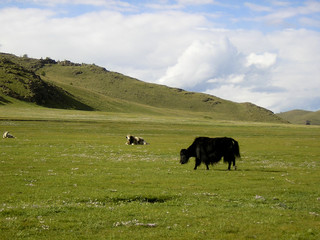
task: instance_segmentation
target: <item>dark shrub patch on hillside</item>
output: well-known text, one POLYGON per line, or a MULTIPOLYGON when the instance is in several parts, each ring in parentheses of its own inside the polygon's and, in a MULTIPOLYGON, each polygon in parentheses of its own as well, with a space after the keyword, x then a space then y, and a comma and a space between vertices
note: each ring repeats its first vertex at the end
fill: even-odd
POLYGON ((33 102, 39 105, 56 108, 76 109, 87 110, 93 110, 90 107, 78 101, 70 94, 66 91, 52 84, 48 83, 44 81, 37 75, 32 71, 27 69, 12 61, 6 58, 0 58, 0 92, 5 95, 11 97, 15 98, 22 101, 33 102))

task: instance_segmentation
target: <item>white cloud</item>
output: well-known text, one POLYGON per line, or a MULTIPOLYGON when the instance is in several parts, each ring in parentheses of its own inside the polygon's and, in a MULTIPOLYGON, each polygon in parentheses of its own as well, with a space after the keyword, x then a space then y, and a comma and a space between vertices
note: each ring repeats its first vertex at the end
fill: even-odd
POLYGON ((258 68, 268 68, 275 64, 277 56, 278 55, 266 52, 264 54, 260 54, 252 53, 246 58, 247 60, 247 66, 254 66, 258 68))
POLYGON ((159 80, 159 83, 177 87, 184 87, 190 89, 198 85, 206 82, 212 78, 218 77, 226 74, 234 68, 236 67, 238 54, 236 50, 225 37, 218 42, 207 42, 195 41, 188 47, 178 59, 176 64, 168 68, 165 75, 159 80))
POLYGON ((196 31, 196 26, 205 24, 205 19, 200 16, 196 16, 179 12, 173 12, 154 14, 140 14, 127 16, 117 12, 106 11, 90 13, 71 18, 55 18, 52 13, 41 10, 29 9, 15 9, 0 10, 0 25, 3 33, 0 38, 0 42, 6 50, 21 54, 27 53, 31 56, 40 57, 49 56, 60 59, 70 58, 70 60, 83 62, 90 61, 100 64, 111 65, 118 68, 116 70, 129 67, 142 68, 148 68, 148 66, 157 66, 177 60, 171 57, 177 56, 190 41, 193 36, 192 31, 196 31))
POLYGON ((267 34, 243 31, 231 33, 230 39, 242 54, 245 55, 247 68, 243 68, 245 76, 243 81, 236 83, 231 83, 224 78, 225 81, 220 80, 218 85, 217 82, 212 88, 208 87, 207 92, 217 96, 235 101, 250 101, 277 112, 298 108, 312 110, 318 110, 320 105, 319 97, 320 87, 318 77, 320 74, 320 69, 317 63, 320 62, 320 33, 306 30, 291 30, 278 31, 267 34), (268 68, 252 68, 247 65, 249 58, 252 64, 261 62, 268 68), (261 54, 262 49, 270 51, 261 54), (250 49, 256 53, 249 53, 250 49), (247 44, 245 39, 248 39, 247 44))
POLYGON ((131 4, 127 2, 118 0, 24 0, 25 3, 43 5, 52 6, 66 4, 70 4, 77 5, 81 4, 85 5, 102 6, 106 6, 117 5, 125 7, 131 6, 131 4))
POLYGON ((286 7, 290 6, 291 3, 288 1, 281 1, 277 0, 273 0, 271 1, 272 5, 277 6, 286 7))
POLYGON ((278 112, 280 110, 279 105, 283 101, 283 97, 288 95, 282 93, 283 96, 282 96, 278 94, 270 92, 256 92, 250 87, 244 87, 237 85, 231 84, 227 84, 219 87, 215 89, 207 89, 206 93, 215 95, 225 99, 230 99, 231 95, 232 97, 233 95, 232 100, 238 102, 251 102, 257 104, 255 105, 264 106, 268 106, 270 110, 271 109, 278 112))
MULTIPOLYGON (((268 13, 264 15, 256 15, 253 17, 248 17, 247 20, 252 22, 262 22, 268 25, 274 25, 289 27, 296 27, 297 23, 294 20, 290 22, 290 19, 294 19, 296 17, 304 18, 306 16, 320 13, 320 2, 311 0, 309 1, 304 1, 298 4, 298 6, 294 6, 295 3, 283 2, 278 2, 276 5, 274 1, 272 6, 268 6, 260 5, 249 3, 244 3, 247 7, 254 11, 260 12, 264 12, 268 13)), ((316 14, 315 16, 317 19, 318 17, 316 14)))
MULTIPOLYGON (((320 106, 319 97, 320 87, 318 77, 320 73, 319 65, 320 59, 320 32, 304 29, 286 29, 265 33, 259 30, 233 30, 225 28, 215 28, 217 22, 210 22, 204 15, 187 13, 180 11, 163 11, 157 12, 124 14, 115 10, 92 12, 71 17, 59 18, 53 10, 8 8, 0 10, 0 51, 13 53, 19 55, 27 54, 31 57, 50 57, 60 61, 66 59, 76 62, 94 63, 105 67, 110 70, 117 71, 145 81, 160 83, 189 90, 206 92, 233 101, 245 102, 249 101, 277 112, 299 107, 304 109, 317 110, 320 106)), ((106 1, 95 0, 94 4, 105 3, 106 1)), ((111 1, 118 6, 121 2, 111 1)), ((81 0, 82 4, 89 1, 81 0)))
POLYGON ((260 5, 247 2, 244 5, 251 9, 251 10, 261 12, 271 12, 272 10, 272 8, 267 6, 260 5))
POLYGON ((320 28, 320 20, 315 19, 306 17, 301 17, 303 18, 299 18, 299 22, 304 25, 306 26, 317 27, 315 28, 320 28))
POLYGON ((245 78, 245 74, 231 74, 228 76, 226 76, 222 78, 221 77, 219 78, 214 78, 207 81, 207 83, 228 83, 235 84, 243 82, 245 78))
POLYGON ((184 5, 197 5, 208 4, 212 4, 216 1, 210 0, 177 0, 178 3, 184 5))

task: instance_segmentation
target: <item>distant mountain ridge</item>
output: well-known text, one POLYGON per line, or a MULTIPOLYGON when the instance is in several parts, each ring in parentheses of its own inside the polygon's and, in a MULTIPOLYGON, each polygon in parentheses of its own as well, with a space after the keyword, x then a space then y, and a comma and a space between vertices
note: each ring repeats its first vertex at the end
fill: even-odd
POLYGON ((277 115, 282 118, 290 122, 291 123, 295 124, 314 125, 320 125, 320 110, 313 112, 314 111, 298 110, 293 110, 288 112, 278 113, 277 115))
POLYGON ((189 92, 182 89, 172 88, 166 86, 144 82, 115 72, 109 71, 102 67, 97 66, 93 64, 83 64, 73 63, 69 61, 56 61, 49 58, 43 59, 33 59, 26 56, 22 57, 18 57, 11 54, 0 53, 0 104, 8 104, 10 97, 48 107, 71 109, 90 110, 117 112, 126 112, 171 115, 169 114, 182 115, 188 115, 188 113, 195 113, 202 117, 223 120, 257 121, 264 122, 287 122, 269 110, 250 103, 237 103, 222 99, 211 95, 194 92, 189 92))

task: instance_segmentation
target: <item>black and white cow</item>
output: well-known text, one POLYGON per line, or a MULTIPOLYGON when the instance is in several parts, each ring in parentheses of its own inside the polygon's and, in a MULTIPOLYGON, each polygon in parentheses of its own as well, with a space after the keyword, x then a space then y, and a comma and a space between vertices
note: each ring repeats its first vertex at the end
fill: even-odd
POLYGON ((136 137, 131 135, 127 135, 126 137, 127 141, 126 144, 129 145, 147 145, 150 143, 147 143, 144 139, 140 137, 136 137))
POLYGON ((14 136, 7 131, 5 133, 4 131, 3 138, 16 138, 14 136))

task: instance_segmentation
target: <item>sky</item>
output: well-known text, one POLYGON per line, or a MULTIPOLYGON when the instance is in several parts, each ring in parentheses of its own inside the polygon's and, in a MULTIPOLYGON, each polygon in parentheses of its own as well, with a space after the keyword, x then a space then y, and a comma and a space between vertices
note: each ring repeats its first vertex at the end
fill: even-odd
POLYGON ((10 53, 20 56, 27 55, 34 58, 44 58, 49 57, 56 60, 68 60, 78 63, 93 63, 109 70, 119 72, 146 82, 161 84, 186 90, 206 93, 235 102, 250 102, 277 113, 297 109, 315 111, 320 110, 320 0, 250 0, 244 1, 238 0, 103 0, 0 0, 0 52, 10 53))

